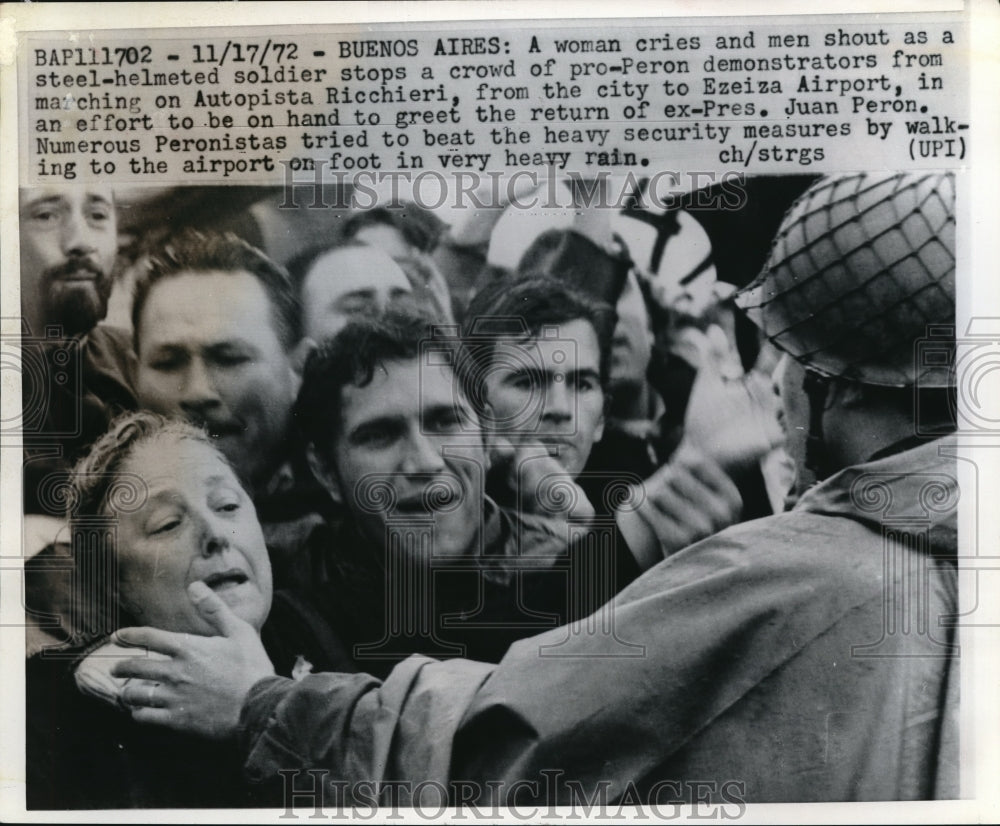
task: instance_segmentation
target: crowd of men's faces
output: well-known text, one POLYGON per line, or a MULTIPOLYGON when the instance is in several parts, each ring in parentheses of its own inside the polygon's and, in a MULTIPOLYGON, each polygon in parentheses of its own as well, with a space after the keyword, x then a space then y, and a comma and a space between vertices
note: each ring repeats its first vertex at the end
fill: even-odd
MULTIPOLYGON (((383 536, 387 511, 368 504, 364 484, 381 477, 394 489, 395 514, 426 508, 429 486, 450 491, 432 510, 439 553, 464 553, 479 521, 488 451, 484 442, 497 435, 547 449, 569 475, 578 475, 605 428, 606 393, 600 382, 601 355, 595 329, 581 318, 523 339, 500 340, 484 376, 485 408, 473 412, 451 368, 421 365, 418 359, 387 364, 364 387, 348 386, 340 395, 340 426, 331 452, 314 463, 315 473, 334 500, 348 506, 362 530, 374 540, 383 536), (467 426, 478 417, 481 428, 467 426)), ((312 341, 335 334, 353 318, 407 305, 412 297, 408 278, 393 258, 411 253, 400 232, 389 226, 365 226, 351 243, 316 256, 300 283, 304 339, 292 347, 282 338, 278 320, 262 282, 248 272, 181 273, 155 282, 136 321, 137 393, 141 407, 204 427, 254 496, 289 457, 289 421, 300 382, 298 370, 312 341)), ((22 310, 32 332, 69 320, 68 333, 92 328, 107 312, 117 246, 114 194, 105 187, 57 187, 21 193, 22 310)), ((609 385, 614 390, 644 382, 653 335, 642 295, 633 273, 617 305, 618 321, 612 344, 609 385)), ((805 421, 804 406, 796 417, 797 372, 785 387, 793 417, 805 421)), ((800 427, 785 427, 794 435, 805 431, 800 427)))

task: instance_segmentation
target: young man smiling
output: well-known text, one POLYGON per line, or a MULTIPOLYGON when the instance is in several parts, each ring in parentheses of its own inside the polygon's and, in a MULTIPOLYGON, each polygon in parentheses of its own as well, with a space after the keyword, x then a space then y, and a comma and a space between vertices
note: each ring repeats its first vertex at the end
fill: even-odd
MULTIPOLYGON (((566 576, 572 576, 582 544, 573 545, 565 514, 555 516, 499 506, 485 491, 486 473, 494 458, 476 410, 455 370, 461 358, 458 340, 433 338, 427 317, 405 313, 355 320, 309 355, 295 412, 311 467, 337 507, 337 530, 317 532, 313 542, 315 581, 333 621, 355 645, 365 668, 382 674, 404 655, 417 652, 499 659, 511 641, 570 617, 566 576)), ((626 544, 617 534, 611 564, 615 574, 594 583, 595 594, 583 602, 593 610, 640 572, 626 544)), ((544 453, 548 468, 558 473, 562 469, 544 453)))

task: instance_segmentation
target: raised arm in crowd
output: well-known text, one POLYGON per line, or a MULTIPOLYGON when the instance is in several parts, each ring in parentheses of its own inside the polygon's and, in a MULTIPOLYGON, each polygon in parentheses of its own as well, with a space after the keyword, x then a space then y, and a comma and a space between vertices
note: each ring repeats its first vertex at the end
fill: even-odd
MULTIPOLYGON (((152 731, 191 732, 232 747, 246 784, 276 793, 290 771, 320 769, 332 797, 348 803, 360 783, 441 783, 453 802, 570 802, 600 790, 613 800, 671 802, 679 781, 707 781, 718 798, 732 782, 746 801, 926 799, 957 796, 956 513, 958 495, 953 456, 953 338, 927 338, 955 320, 954 181, 947 173, 837 175, 817 181, 788 210, 761 275, 735 295, 738 307, 782 355, 778 370, 786 446, 799 478, 791 509, 716 531, 739 516, 734 475, 769 500, 764 458, 773 450, 760 385, 728 369, 716 332, 692 336, 698 372, 688 388, 683 434, 650 473, 625 470, 625 489, 651 491, 641 503, 628 496, 543 512, 554 476, 576 497, 588 458, 606 431, 607 320, 629 277, 615 263, 580 278, 581 247, 569 232, 545 240, 529 259, 547 270, 537 288, 513 282, 501 288, 536 309, 505 328, 491 311, 466 334, 466 350, 444 337, 389 334, 419 323, 414 315, 352 322, 312 353, 293 417, 308 465, 332 507, 308 564, 326 564, 325 619, 350 635, 357 672, 276 676, 264 645, 222 590, 190 586, 197 613, 217 634, 207 636, 150 622, 116 631, 115 642, 161 655, 121 660, 110 669, 120 703, 152 731), (470 572, 474 590, 406 590, 410 581, 432 582, 435 568, 457 580, 470 572), (537 588, 539 570, 564 559, 567 579, 584 591, 537 588), (382 627, 355 610, 371 595, 382 595, 382 627), (574 280, 586 297, 558 295, 544 278, 574 280), (541 632, 526 621, 523 634, 508 633, 522 618, 565 623, 541 632), (514 472, 488 470, 519 451, 514 472), (743 405, 735 428, 725 406, 736 398, 743 405), (941 358, 914 358, 924 345, 936 347, 941 358), (479 644, 499 661, 473 661, 479 644), (607 576, 580 576, 597 563, 607 576), (364 673, 370 654, 381 676, 364 673), (694 543, 679 549, 671 535, 694 543)), ((638 444, 663 445, 663 431, 627 429, 638 444)))
MULTIPOLYGON (((39 252, 24 255, 25 317, 35 327, 53 322, 85 352, 86 416, 54 467, 38 462, 26 502, 65 503, 73 588, 49 587, 44 606, 60 616, 64 637, 28 661, 28 791, 32 808, 282 806, 290 790, 321 777, 329 803, 397 802, 422 783, 440 784, 450 803, 676 802, 685 783, 705 782, 713 801, 892 800, 958 796, 956 510, 953 338, 927 335, 955 323, 954 182, 950 174, 845 174, 816 180, 787 210, 760 276, 737 289, 718 281, 707 236, 687 213, 660 215, 655 238, 615 231, 601 210, 566 209, 552 225, 510 207, 461 231, 413 205, 352 212, 334 238, 311 238, 278 262, 233 233, 188 229, 151 241, 136 258, 130 339, 106 324, 117 220, 112 192, 22 194, 22 222, 39 252), (942 358, 914 358, 927 345, 942 358)), ((41 432, 71 432, 52 421, 41 432)))

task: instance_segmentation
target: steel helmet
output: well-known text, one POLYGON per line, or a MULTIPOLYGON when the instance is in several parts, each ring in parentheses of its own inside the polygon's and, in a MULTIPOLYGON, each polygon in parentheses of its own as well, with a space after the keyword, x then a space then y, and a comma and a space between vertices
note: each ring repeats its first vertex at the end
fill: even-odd
POLYGON ((824 177, 803 194, 786 213, 761 275, 737 294, 737 303, 774 344, 817 373, 875 385, 941 387, 955 383, 952 371, 942 371, 938 364, 922 366, 917 357, 916 342, 927 335, 929 325, 954 325, 955 304, 955 187, 952 173, 911 172, 907 173, 859 173, 824 177))

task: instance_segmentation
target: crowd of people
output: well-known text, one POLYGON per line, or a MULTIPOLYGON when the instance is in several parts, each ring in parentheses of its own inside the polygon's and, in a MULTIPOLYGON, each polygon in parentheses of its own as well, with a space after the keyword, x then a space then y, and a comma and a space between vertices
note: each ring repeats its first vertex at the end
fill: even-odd
POLYGON ((917 342, 955 322, 955 181, 946 173, 836 175, 818 179, 788 207, 761 274, 746 285, 723 284, 695 219, 681 210, 651 256, 614 230, 609 209, 564 209, 561 224, 513 207, 474 217, 480 244, 439 256, 457 232, 409 203, 350 212, 335 239, 318 238, 282 264, 237 234, 188 228, 159 234, 133 260, 130 330, 106 322, 119 251, 115 192, 95 184, 21 191, 22 319, 39 369, 24 365, 24 515, 63 519, 28 563, 27 798, 30 809, 284 806, 302 783, 321 782, 330 805, 403 800, 419 784, 437 783, 449 804, 568 803, 599 791, 611 801, 692 803, 677 791, 692 780, 710 784, 709 798, 761 802, 927 799, 958 796, 958 670, 953 619, 957 614, 957 481, 948 436, 955 428, 953 340, 934 340, 944 359, 915 359, 917 342), (53 368, 70 360, 72 381, 53 368))

